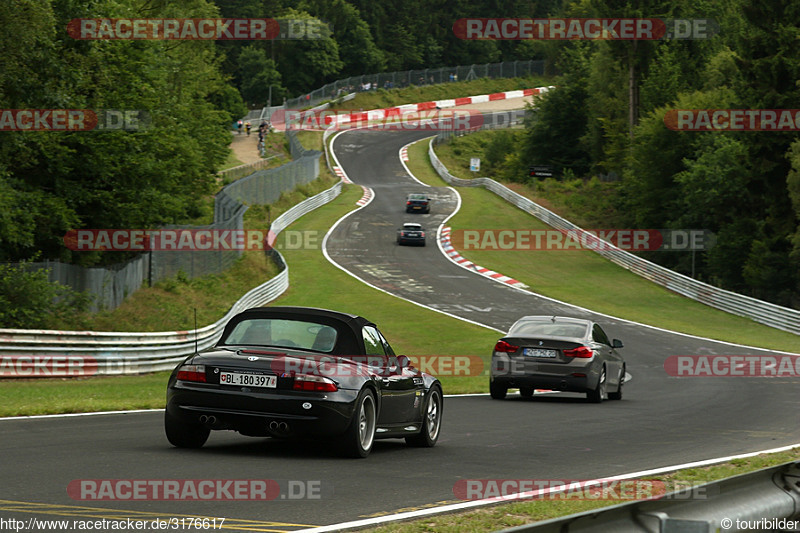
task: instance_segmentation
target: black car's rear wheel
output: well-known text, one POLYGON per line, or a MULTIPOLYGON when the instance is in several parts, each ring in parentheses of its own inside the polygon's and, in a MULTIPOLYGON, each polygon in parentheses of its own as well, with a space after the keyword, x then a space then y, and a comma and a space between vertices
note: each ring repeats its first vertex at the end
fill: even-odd
POLYGON ((343 440, 344 452, 349 456, 359 458, 367 457, 371 451, 374 443, 374 438, 376 431, 377 412, 375 398, 373 394, 368 388, 362 389, 356 401, 356 405, 353 418, 345 433, 343 440))
POLYGON ((165 427, 165 432, 168 440, 172 445, 182 448, 199 448, 203 446, 209 437, 210 429, 199 424, 191 424, 183 421, 165 411, 165 417, 164 421, 165 427))
POLYGON ((433 386, 429 391, 427 397, 421 430, 419 434, 407 437, 405 440, 410 445, 422 447, 433 447, 438 440, 441 424, 442 408, 443 406, 441 389, 437 386, 433 386))
POLYGON ((607 391, 607 387, 606 370, 604 366, 601 372, 599 381, 597 386, 594 390, 587 392, 587 397, 590 402, 595 403, 600 403, 604 400, 608 398, 607 391))
POLYGON ((505 398, 508 390, 508 387, 499 383, 495 381, 490 381, 490 394, 493 399, 502 400, 505 398))

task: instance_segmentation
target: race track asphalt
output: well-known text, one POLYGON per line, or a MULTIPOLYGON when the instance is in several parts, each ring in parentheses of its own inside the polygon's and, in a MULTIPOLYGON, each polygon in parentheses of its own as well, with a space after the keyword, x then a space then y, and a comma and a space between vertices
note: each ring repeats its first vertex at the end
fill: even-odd
MULTIPOLYGON (((407 448, 402 441, 377 441, 372 455, 365 460, 344 460, 324 442, 291 443, 215 431, 201 450, 180 450, 169 447, 163 432, 161 411, 0 421, 0 518, 98 520, 105 518, 167 519, 185 516, 226 517, 225 530, 287 531, 455 502, 454 484, 463 479, 589 479, 800 443, 799 379, 679 378, 667 376, 662 363, 670 355, 733 354, 742 355, 771 353, 671 333, 601 316, 516 290, 459 268, 444 257, 431 238, 427 247, 402 247, 395 244, 395 231, 405 221, 420 221, 432 233, 457 204, 450 188, 432 188, 436 200, 431 215, 405 215, 405 194, 425 189, 407 175, 397 155, 401 146, 430 133, 355 131, 338 136, 333 147, 351 181, 374 189, 374 201, 343 219, 327 240, 330 259, 364 281, 418 303, 503 330, 522 314, 560 314, 596 318, 611 337, 622 339, 631 382, 625 386, 624 400, 589 405, 583 395, 561 393, 524 399, 513 393, 502 403, 485 396, 445 398, 442 435, 433 449, 407 448), (286 497, 289 481, 310 482, 319 489, 319 499, 256 501, 80 501, 67 494, 71 482, 88 479, 276 479, 286 497)), ((492 347, 475 347, 478 354, 492 347)))

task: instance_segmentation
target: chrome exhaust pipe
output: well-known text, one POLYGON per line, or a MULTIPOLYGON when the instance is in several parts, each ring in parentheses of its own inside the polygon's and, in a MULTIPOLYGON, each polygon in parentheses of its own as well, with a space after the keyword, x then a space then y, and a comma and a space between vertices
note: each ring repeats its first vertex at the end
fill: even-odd
POLYGON ((284 432, 288 431, 288 424, 285 422, 280 422, 278 425, 280 431, 284 432))
POLYGON ((207 419, 208 423, 211 425, 215 425, 217 421, 216 417, 214 416, 209 416, 207 419))
POLYGON ((205 415, 201 415, 199 418, 199 421, 203 424, 207 423, 208 419, 209 418, 205 415))
POLYGON ((275 431, 278 429, 278 424, 276 421, 272 421, 269 425, 269 429, 275 431))

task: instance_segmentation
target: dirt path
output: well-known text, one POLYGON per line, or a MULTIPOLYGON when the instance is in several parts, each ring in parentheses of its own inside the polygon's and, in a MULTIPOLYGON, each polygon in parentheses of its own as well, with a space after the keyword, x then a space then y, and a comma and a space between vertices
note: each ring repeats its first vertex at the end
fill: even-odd
POLYGON ((257 129, 248 136, 244 133, 240 134, 234 133, 230 147, 233 151, 234 155, 244 164, 260 161, 261 159, 258 149, 258 134, 257 129))

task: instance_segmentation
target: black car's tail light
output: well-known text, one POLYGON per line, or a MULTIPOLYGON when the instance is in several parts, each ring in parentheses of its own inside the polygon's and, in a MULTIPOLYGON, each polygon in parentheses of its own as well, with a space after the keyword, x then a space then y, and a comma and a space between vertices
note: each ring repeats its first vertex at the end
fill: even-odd
POLYGON ((585 358, 591 358, 593 355, 593 350, 589 347, 585 346, 581 346, 576 348, 563 351, 564 356, 568 357, 585 358))
POLYGON ((495 352, 499 352, 512 353, 517 351, 519 347, 511 344, 503 340, 501 340, 496 343, 494 350, 495 352))
POLYGON ((336 392, 338 388, 337 384, 331 379, 319 376, 304 374, 296 374, 294 377, 293 390, 317 392, 336 392))
POLYGON ((205 365, 184 365, 180 367, 177 375, 177 379, 182 381, 201 382, 206 383, 205 365))

